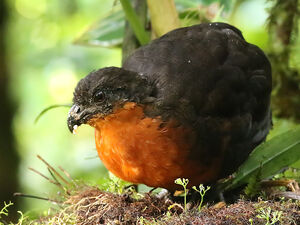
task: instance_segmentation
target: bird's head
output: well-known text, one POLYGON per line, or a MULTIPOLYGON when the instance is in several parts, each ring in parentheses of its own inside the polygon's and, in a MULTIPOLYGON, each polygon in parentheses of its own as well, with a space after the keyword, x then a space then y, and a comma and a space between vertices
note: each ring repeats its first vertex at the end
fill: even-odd
POLYGON ((138 104, 142 103, 148 99, 152 91, 151 85, 148 84, 147 80, 142 77, 137 73, 125 70, 121 68, 113 67, 107 67, 90 73, 84 78, 80 80, 75 89, 73 100, 73 104, 69 112, 68 119, 67 118, 68 127, 71 132, 79 126, 88 122, 93 118, 102 117, 102 118, 112 113, 114 109, 121 107, 127 102, 134 102, 138 104))

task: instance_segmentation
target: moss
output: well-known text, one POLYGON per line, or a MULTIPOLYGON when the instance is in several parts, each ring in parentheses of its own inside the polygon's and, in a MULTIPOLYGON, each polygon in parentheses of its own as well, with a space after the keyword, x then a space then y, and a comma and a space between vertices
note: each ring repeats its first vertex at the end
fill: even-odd
POLYGON ((270 208, 270 216, 272 219, 272 213, 276 212, 280 212, 280 224, 300 224, 300 201, 268 201, 258 200, 253 202, 242 200, 230 205, 223 205, 220 207, 211 206, 202 208, 200 212, 196 206, 190 210, 184 211, 182 206, 176 203, 177 207, 169 207, 175 203, 166 198, 158 198, 149 194, 145 194, 139 198, 133 197, 130 193, 118 194, 103 191, 95 187, 86 187, 74 192, 74 194, 68 197, 65 202, 61 204, 61 209, 54 214, 46 217, 42 217, 38 220, 29 222, 36 225, 43 224, 76 224, 80 225, 93 224, 141 224, 145 225, 150 224, 207 224, 225 225, 226 224, 250 224, 251 219, 253 224, 267 224, 263 212, 267 212, 270 208))

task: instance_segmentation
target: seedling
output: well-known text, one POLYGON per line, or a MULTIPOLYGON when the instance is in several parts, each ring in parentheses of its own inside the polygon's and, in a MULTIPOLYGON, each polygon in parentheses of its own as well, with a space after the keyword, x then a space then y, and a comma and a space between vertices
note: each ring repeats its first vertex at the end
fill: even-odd
POLYGON ((177 178, 175 181, 176 184, 181 185, 184 189, 184 210, 186 210, 186 207, 187 203, 186 205, 187 193, 187 185, 189 182, 189 180, 184 178, 177 178))
POLYGON ((5 202, 4 201, 4 206, 0 211, 0 219, 2 214, 3 215, 8 216, 8 207, 12 206, 13 204, 14 203, 10 202, 8 204, 5 202))
POLYGON ((253 219, 251 218, 249 219, 250 225, 253 225, 253 219))
MULTIPOLYGON (((123 194, 125 189, 125 187, 130 186, 130 183, 127 182, 122 180, 113 174, 109 172, 109 179, 107 191, 114 193, 123 194)), ((133 189, 132 190, 133 192, 133 189)))
POLYGON ((202 183, 201 185, 200 183, 199 188, 198 190, 196 186, 191 187, 200 194, 201 198, 200 204, 199 205, 198 210, 201 211, 201 209, 203 202, 204 197, 207 191, 210 190, 210 186, 207 186, 206 189, 202 183))
POLYGON ((282 215, 282 211, 272 211, 270 207, 266 208, 267 209, 261 208, 257 209, 257 210, 260 214, 255 217, 266 220, 266 225, 272 225, 279 221, 282 215))
MULTIPOLYGON (((8 203, 4 202, 4 206, 0 211, 0 219, 1 221, 1 216, 3 215, 8 216, 8 208, 14 204, 11 202, 8 203)), ((10 223, 8 224, 11 225, 22 225, 25 219, 27 219, 27 217, 24 217, 23 213, 20 211, 16 211, 20 214, 20 218, 19 218, 17 223, 16 224, 10 223)), ((4 223, 0 221, 0 225, 4 225, 8 223, 4 223)))

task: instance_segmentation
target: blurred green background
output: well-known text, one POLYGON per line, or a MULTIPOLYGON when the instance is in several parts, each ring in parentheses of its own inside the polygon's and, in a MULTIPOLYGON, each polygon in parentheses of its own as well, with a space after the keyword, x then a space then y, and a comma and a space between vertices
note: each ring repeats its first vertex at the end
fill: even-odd
MULTIPOLYGON (((60 108, 50 111, 41 118, 38 123, 34 124, 35 119, 42 109, 50 105, 71 103, 73 90, 79 79, 95 69, 111 65, 120 66, 121 54, 121 49, 93 48, 72 44, 75 38, 85 31, 89 26, 102 16, 112 10, 112 0, 63 0, 8 0, 7 3, 9 16, 6 42, 8 57, 8 66, 10 74, 9 81, 9 93, 16 106, 16 113, 13 120, 13 129, 17 144, 17 151, 20 157, 20 164, 15 164, 19 172, 18 176, 20 184, 18 192, 27 193, 46 197, 55 187, 41 177, 28 170, 28 166, 48 175, 46 168, 35 156, 39 154, 54 166, 62 166, 75 178, 81 178, 88 182, 95 183, 107 174, 97 156, 94 144, 93 129, 87 126, 81 127, 77 135, 72 135, 67 128, 66 123, 68 108, 60 108)), ((24 210, 41 211, 41 207, 46 207, 50 205, 45 201, 29 199, 22 199, 22 203, 19 209, 24 210)), ((6 180, 0 180, 1 184, 6 180)))
MULTIPOLYGON (((5 41, 8 75, 7 89, 9 94, 8 99, 14 106, 13 129, 17 152, 21 163, 12 162, 9 167, 18 169, 19 187, 14 191, 46 197, 57 191, 48 181, 28 170, 28 167, 32 167, 44 174, 48 174, 46 167, 36 157, 37 153, 54 166, 61 166, 76 179, 80 179, 92 184, 100 184, 108 173, 98 158, 94 144, 93 129, 87 126, 80 127, 77 135, 72 135, 67 128, 66 121, 68 108, 57 108, 48 112, 34 125, 34 120, 43 109, 50 105, 71 103, 73 90, 78 80, 93 70, 107 66, 121 66, 121 49, 116 46, 112 48, 95 47, 88 43, 79 45, 73 43, 86 31, 101 18, 113 11, 120 4, 110 0, 6 0, 2 4, 6 4, 8 17, 5 21, 6 26, 5 41)), ((243 33, 247 41, 257 45, 268 52, 268 32, 266 28, 266 21, 268 17, 267 9, 271 7, 272 1, 256 0, 241 1, 237 6, 230 1, 190 1, 194 4, 205 5, 214 2, 221 4, 225 2, 224 16, 218 19, 229 22, 240 29, 243 33)), ((49 202, 31 199, 20 199, 18 209, 25 211, 30 210, 33 214, 49 207, 49 202)), ((294 124, 286 120, 279 121, 275 119, 275 128, 272 135, 288 129, 294 124)), ((7 177, 0 175, 1 185, 7 182, 7 177)), ((11 195, 6 198, 16 201, 11 195)), ((0 174, 8 172, 2 169, 0 174)), ((2 156, 3 150, 8 151, 3 148, 0 152, 2 156)), ((0 208, 3 202, 0 198, 0 208)))

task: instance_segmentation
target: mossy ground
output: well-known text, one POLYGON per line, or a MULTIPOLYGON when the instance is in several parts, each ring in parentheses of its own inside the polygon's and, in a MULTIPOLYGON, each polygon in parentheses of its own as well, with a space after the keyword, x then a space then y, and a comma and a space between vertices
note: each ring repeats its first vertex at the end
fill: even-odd
POLYGON ((284 200, 272 200, 264 201, 260 199, 255 201, 239 200, 236 203, 228 205, 224 204, 208 204, 199 211, 196 204, 193 208, 183 211, 183 205, 174 202, 168 198, 159 198, 152 194, 139 194, 131 192, 121 194, 113 193, 101 190, 96 187, 90 187, 86 186, 81 188, 66 198, 64 202, 60 204, 60 208, 52 215, 46 216, 34 221, 27 221, 26 223, 38 225, 43 224, 53 224, 57 225, 64 224, 76 224, 80 225, 99 224, 155 224, 183 224, 223 225, 228 224, 234 225, 239 224, 300 224, 300 201, 284 200))
MULTIPOLYGON (((182 197, 171 197, 168 195, 158 195, 154 193, 138 193, 133 188, 127 187, 128 184, 112 176, 101 188, 94 186, 86 185, 82 182, 74 181, 67 172, 60 167, 60 173, 55 169, 42 158, 38 156, 46 165, 51 175, 51 179, 45 176, 36 170, 32 170, 48 180, 51 183, 56 185, 61 191, 58 196, 50 199, 46 197, 38 197, 42 200, 49 199, 49 214, 34 220, 30 220, 21 214, 21 217, 17 225, 27 224, 38 225, 46 224, 49 225, 64 225, 68 224, 85 225, 101 224, 120 225, 140 224, 143 225, 185 225, 190 224, 213 225, 241 225, 245 224, 256 225, 287 224, 300 225, 300 189, 297 180, 278 183, 288 186, 287 188, 277 187, 269 193, 265 191, 270 190, 275 188, 269 186, 264 191, 264 197, 255 197, 251 201, 241 197, 235 199, 232 204, 218 203, 209 201, 199 210, 198 204, 200 199, 192 198, 188 204, 189 206, 185 211, 182 197), (277 193, 284 193, 285 198, 279 195, 277 193), (291 195, 295 200, 288 199, 291 195), (50 203, 52 202, 57 206, 55 207, 50 203)), ((257 187, 263 188, 262 185, 255 185, 255 181, 245 189, 255 194, 257 187)), ((0 225, 5 224, 1 222, 1 215, 6 215, 7 209, 3 208, 0 212, 0 225)), ((238 192, 233 195, 239 196, 238 192)), ((203 197, 208 199, 208 195, 203 197)), ((26 197, 30 195, 22 195, 26 197)), ((269 184, 268 182, 263 185, 269 184)))

